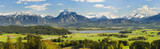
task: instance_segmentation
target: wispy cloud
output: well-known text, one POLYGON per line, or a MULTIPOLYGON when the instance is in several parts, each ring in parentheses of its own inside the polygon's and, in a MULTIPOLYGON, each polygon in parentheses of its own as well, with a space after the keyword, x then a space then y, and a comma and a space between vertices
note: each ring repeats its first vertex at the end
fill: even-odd
POLYGON ((18 13, 30 14, 36 14, 31 11, 20 11, 22 12, 18 11, 20 12, 16 11, 14 11, 10 12, 0 13, 0 15, 9 15, 13 14, 18 13))
POLYGON ((48 5, 52 5, 48 3, 45 4, 41 5, 34 5, 24 7, 26 8, 30 8, 34 10, 41 11, 48 9, 45 7, 48 5))
POLYGON ((105 0, 74 0, 72 1, 81 2, 105 2, 105 0))
POLYGON ((132 6, 128 5, 125 7, 129 8, 132 6))
POLYGON ((117 12, 119 11, 115 11, 113 12, 117 12))
POLYGON ((84 2, 86 0, 74 0, 72 1, 80 2, 84 2))
POLYGON ((89 15, 98 15, 96 16, 87 16, 85 17, 91 18, 95 17, 100 18, 101 16, 105 16, 110 19, 113 19, 119 17, 119 16, 114 15, 110 12, 99 12, 95 13, 91 12, 86 14, 89 15))
POLYGON ((153 1, 151 0, 144 0, 147 1, 153 1))
POLYGON ((4 7, 4 5, 0 5, 0 9, 2 7, 4 7))
POLYGON ((20 1, 15 2, 18 4, 23 3, 20 1))
POLYGON ((18 0, 20 1, 31 2, 36 2, 43 1, 47 1, 45 0, 18 0))
POLYGON ((45 1, 47 0, 19 0, 15 3, 19 4, 21 3, 25 4, 29 4, 26 2, 36 2, 45 1))
POLYGON ((27 4, 29 3, 25 2, 24 2, 19 1, 15 3, 19 4, 27 4))
POLYGON ((28 4, 26 1, 24 4, 28 4))
POLYGON ((62 3, 57 3, 57 5, 65 5, 62 3))
POLYGON ((101 8, 105 6, 101 4, 95 4, 94 7, 101 8))
POLYGON ((153 8, 148 8, 151 9, 160 9, 160 8, 152 7, 153 8))
POLYGON ((85 0, 88 2, 104 2, 106 0, 85 0))

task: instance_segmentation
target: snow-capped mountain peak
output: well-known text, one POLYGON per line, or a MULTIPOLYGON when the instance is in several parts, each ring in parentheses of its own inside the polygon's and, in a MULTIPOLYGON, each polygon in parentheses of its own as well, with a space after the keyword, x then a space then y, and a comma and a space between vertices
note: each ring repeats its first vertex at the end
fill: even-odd
POLYGON ((69 9, 65 9, 63 12, 60 13, 65 15, 70 13, 69 9))
POLYGON ((88 18, 97 18, 97 19, 101 18, 112 19, 121 18, 121 17, 113 15, 107 15, 95 14, 91 14, 86 16, 88 18))
POLYGON ((122 17, 124 18, 129 19, 138 19, 147 18, 151 16, 152 16, 152 15, 141 13, 134 13, 136 14, 131 14, 127 16, 122 17))
POLYGON ((147 14, 137 13, 132 17, 137 18, 141 18, 148 17, 148 15, 147 14))

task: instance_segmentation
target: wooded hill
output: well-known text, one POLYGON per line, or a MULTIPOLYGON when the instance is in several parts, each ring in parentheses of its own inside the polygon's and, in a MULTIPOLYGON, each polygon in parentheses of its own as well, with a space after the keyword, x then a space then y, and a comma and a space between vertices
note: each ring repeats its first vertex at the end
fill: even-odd
POLYGON ((68 29, 60 28, 54 28, 50 26, 18 26, 13 25, 9 26, 0 26, 0 33, 22 33, 20 34, 27 33, 37 34, 41 34, 54 35, 63 35, 70 34, 72 33, 67 30, 68 29))

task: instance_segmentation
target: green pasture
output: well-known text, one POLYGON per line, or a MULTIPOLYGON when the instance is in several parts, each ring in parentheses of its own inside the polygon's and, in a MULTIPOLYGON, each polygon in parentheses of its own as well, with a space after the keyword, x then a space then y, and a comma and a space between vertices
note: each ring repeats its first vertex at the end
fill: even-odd
MULTIPOLYGON (((153 30, 147 29, 149 30, 145 29, 147 30, 135 30, 131 33, 126 34, 124 35, 128 35, 128 38, 120 38, 112 36, 110 37, 109 38, 112 40, 124 40, 129 42, 130 45, 132 42, 135 42, 133 41, 129 41, 129 39, 137 37, 144 37, 149 38, 147 40, 143 40, 141 41, 150 42, 150 43, 155 40, 159 40, 160 38, 160 36, 156 34, 160 32, 160 31, 153 30), (153 36, 150 36, 151 35, 153 36)), ((64 35, 68 37, 66 38, 64 38, 62 39, 66 41, 67 39, 68 41, 73 40, 80 40, 89 39, 95 41, 101 40, 105 38, 108 38, 108 37, 109 36, 99 36, 97 35, 102 33, 71 33, 73 34, 66 35, 64 35)), ((11 41, 15 42, 16 42, 16 41, 19 36, 24 37, 28 36, 27 35, 17 34, 3 34, 1 35, 0 36, 0 42, 6 42, 8 36, 14 36, 10 38, 13 40, 11 41)), ((54 38, 62 37, 62 35, 39 35, 44 38, 43 39, 51 38, 55 39, 54 38)), ((106 34, 121 34, 119 33, 103 33, 106 34)), ((130 46, 125 46, 124 49, 128 49, 129 47, 130 46)), ((26 40, 23 40, 23 42, 26 42, 26 40)))

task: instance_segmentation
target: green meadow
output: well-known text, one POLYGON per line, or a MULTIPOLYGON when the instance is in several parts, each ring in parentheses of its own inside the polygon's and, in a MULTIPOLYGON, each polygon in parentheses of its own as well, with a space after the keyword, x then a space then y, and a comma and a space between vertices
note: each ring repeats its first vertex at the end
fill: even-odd
MULTIPOLYGON (((132 33, 123 34, 123 35, 127 35, 129 37, 125 38, 121 38, 113 36, 107 37, 109 36, 100 36, 97 34, 118 34, 122 35, 119 33, 74 33, 66 35, 63 35, 68 37, 66 38, 61 38, 65 41, 78 40, 90 39, 89 40, 97 41, 101 40, 105 38, 111 38, 109 39, 114 41, 119 40, 128 41, 129 45, 133 42, 136 41, 143 41, 151 43, 151 42, 155 40, 159 40, 160 38, 160 36, 158 34, 160 31, 155 30, 151 29, 144 29, 142 30, 133 30, 132 33), (144 37, 148 39, 144 40, 135 40, 131 41, 128 39, 135 38, 137 37, 144 37)), ((0 41, 2 42, 6 42, 8 36, 11 36, 12 41, 15 42, 16 42, 17 38, 20 36, 23 38, 27 36, 28 35, 16 34, 4 34, 0 35, 0 41)), ((44 38, 41 40, 47 40, 60 38, 63 36, 61 35, 39 35, 44 38)), ((124 49, 128 49, 130 47, 128 46, 124 46, 124 49)), ((23 40, 23 42, 26 42, 26 40, 23 40)))

